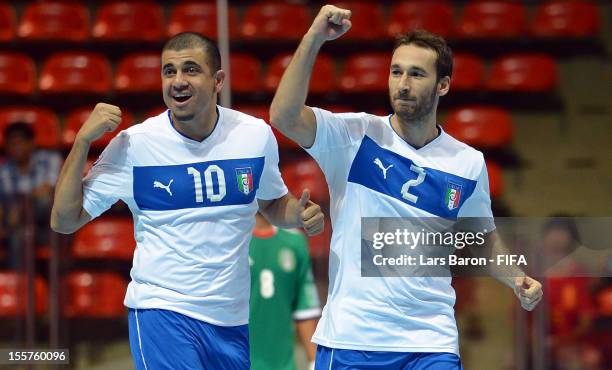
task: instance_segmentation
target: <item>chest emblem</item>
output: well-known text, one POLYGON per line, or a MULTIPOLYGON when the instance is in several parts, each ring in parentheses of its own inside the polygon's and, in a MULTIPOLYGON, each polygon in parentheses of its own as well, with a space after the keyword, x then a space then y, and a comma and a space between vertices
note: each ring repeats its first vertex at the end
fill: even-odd
POLYGON ((462 186, 458 184, 448 181, 445 199, 445 203, 447 207, 451 211, 455 209, 459 206, 462 190, 462 186))
POLYGON ((253 190, 253 176, 251 167, 245 167, 243 168, 238 168, 234 171, 236 171, 236 176, 239 190, 244 194, 247 195, 253 190))

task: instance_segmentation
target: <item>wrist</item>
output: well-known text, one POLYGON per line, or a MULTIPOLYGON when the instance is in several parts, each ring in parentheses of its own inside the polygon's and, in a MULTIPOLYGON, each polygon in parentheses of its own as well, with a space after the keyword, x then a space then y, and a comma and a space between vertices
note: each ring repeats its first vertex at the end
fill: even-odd
POLYGON ((326 42, 326 40, 324 36, 310 30, 304 35, 304 36, 302 40, 303 43, 310 47, 319 48, 326 42))
POLYGON ((88 148, 91 146, 92 140, 90 140, 78 134, 77 134, 75 138, 74 143, 75 146, 78 145, 88 148))

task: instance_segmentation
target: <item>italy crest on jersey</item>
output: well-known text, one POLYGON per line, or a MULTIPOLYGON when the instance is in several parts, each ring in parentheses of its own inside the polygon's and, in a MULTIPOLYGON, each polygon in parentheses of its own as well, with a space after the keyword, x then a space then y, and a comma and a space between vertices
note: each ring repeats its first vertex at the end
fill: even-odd
POLYGON ((447 184, 447 189, 445 199, 445 203, 449 211, 456 209, 459 205, 461 194, 462 186, 449 181, 447 184))
POLYGON ((254 184, 253 183, 253 178, 252 171, 250 167, 244 168, 237 168, 236 171, 237 180, 239 189, 243 194, 248 195, 253 189, 254 184))

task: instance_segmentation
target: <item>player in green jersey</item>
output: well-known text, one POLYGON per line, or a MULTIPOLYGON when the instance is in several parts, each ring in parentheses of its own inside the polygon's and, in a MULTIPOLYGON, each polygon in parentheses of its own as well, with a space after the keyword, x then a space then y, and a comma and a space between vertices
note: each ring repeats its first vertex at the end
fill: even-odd
POLYGON ((316 348, 311 339, 315 329, 317 320, 321 313, 317 291, 313 279, 307 241, 301 233, 274 228, 261 215, 257 213, 257 220, 249 250, 249 261, 251 268, 251 289, 249 331, 250 336, 251 370, 296 370, 293 352, 296 332, 304 348, 309 362, 313 364, 316 348))

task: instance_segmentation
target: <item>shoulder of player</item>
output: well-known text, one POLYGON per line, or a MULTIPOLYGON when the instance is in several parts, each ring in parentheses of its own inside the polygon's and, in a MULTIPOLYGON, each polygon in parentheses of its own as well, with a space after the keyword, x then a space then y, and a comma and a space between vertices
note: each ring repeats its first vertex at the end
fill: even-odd
POLYGON ((219 107, 223 117, 224 123, 234 124, 243 128, 247 127, 258 130, 266 131, 271 131, 270 126, 262 119, 255 117, 243 112, 236 110, 228 108, 223 107, 219 107))
POLYGON ((444 131, 445 138, 444 147, 451 152, 453 152, 453 156, 460 156, 467 161, 472 162, 480 163, 484 162, 484 156, 482 152, 465 143, 458 140, 452 136, 445 132, 444 131))
POLYGON ((298 229, 292 228, 294 229, 278 229, 278 236, 282 238, 287 242, 287 246, 296 250, 300 251, 306 248, 303 247, 308 245, 306 236, 298 229))

